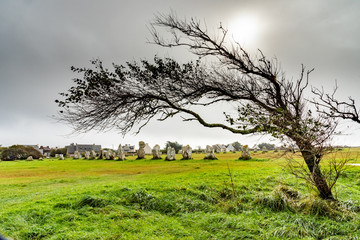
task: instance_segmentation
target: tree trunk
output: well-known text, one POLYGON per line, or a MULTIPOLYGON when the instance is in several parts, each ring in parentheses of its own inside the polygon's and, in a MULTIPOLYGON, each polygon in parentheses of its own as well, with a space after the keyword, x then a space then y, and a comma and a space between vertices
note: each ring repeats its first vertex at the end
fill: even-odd
POLYGON ((314 151, 308 150, 302 150, 301 152, 305 162, 312 176, 313 181, 315 186, 319 192, 321 198, 327 200, 334 200, 331 190, 328 185, 326 181, 326 180, 322 174, 321 170, 317 161, 318 160, 314 154, 314 151))

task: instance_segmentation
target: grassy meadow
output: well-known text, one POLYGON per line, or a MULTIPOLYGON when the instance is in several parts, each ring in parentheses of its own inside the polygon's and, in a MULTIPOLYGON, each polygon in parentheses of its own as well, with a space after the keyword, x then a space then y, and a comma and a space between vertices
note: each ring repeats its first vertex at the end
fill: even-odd
MULTIPOLYGON (((339 181, 334 192, 339 201, 334 203, 318 199, 315 192, 304 182, 289 174, 284 167, 287 162, 282 154, 273 152, 263 153, 252 153, 254 159, 246 161, 237 160, 241 153, 225 153, 217 154, 218 160, 203 160, 204 154, 193 154, 193 160, 178 160, 170 162, 162 160, 151 160, 151 155, 144 160, 135 160, 136 157, 127 157, 127 161, 93 160, 64 160, 48 159, 41 161, 24 161, 0 162, 0 233, 10 239, 199 239, 360 239, 360 167, 350 167, 339 181)), ((356 164, 360 149, 346 149, 327 159, 338 158, 350 158, 356 164)), ((179 154, 176 159, 182 159, 179 154)))

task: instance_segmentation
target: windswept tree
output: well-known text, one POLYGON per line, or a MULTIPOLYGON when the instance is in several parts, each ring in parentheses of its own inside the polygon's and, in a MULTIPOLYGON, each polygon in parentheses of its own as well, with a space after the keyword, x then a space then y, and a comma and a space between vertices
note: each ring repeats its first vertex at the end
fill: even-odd
POLYGON ((216 60, 210 65, 205 65, 200 60, 182 64, 173 59, 155 57, 154 61, 129 62, 124 65, 113 65, 113 72, 105 68, 100 60, 93 61, 94 68, 71 68, 74 72, 83 74, 82 78, 74 79, 75 85, 62 95, 62 99, 57 101, 62 110, 60 115, 61 119, 71 124, 76 131, 102 130, 116 127, 125 134, 135 127, 140 131, 152 118, 162 121, 175 115, 181 115, 185 121, 196 121, 208 128, 221 128, 236 134, 266 133, 296 145, 301 153, 314 185, 323 199, 334 199, 329 185, 320 168, 320 164, 336 125, 309 111, 303 93, 308 86, 309 76, 312 70, 307 70, 302 66, 298 80, 287 80, 275 59, 267 59, 261 51, 254 58, 237 43, 227 44, 227 30, 220 26, 218 35, 213 38, 197 19, 180 20, 174 14, 157 16, 152 24, 152 31, 154 43, 164 47, 186 47, 189 51, 202 59, 208 57, 216 60), (224 121, 212 123, 197 111, 200 106, 209 109, 218 102, 225 102, 237 107, 236 114, 224 112, 224 121), (159 28, 164 28, 171 35, 164 39, 158 32, 159 28))

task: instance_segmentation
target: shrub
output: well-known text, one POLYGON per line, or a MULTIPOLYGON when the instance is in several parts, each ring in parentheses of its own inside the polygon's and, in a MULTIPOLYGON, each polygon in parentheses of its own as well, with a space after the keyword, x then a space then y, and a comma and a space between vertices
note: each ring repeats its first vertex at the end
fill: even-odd
POLYGON ((35 159, 40 159, 38 158, 43 157, 41 153, 32 147, 30 146, 16 145, 14 145, 4 150, 1 155, 1 159, 5 161, 10 161, 18 159, 21 160, 26 159, 30 156, 31 156, 35 159))
POLYGON ((0 157, 1 159, 2 152, 8 148, 5 147, 1 147, 1 144, 0 146, 0 157))
POLYGON ((56 154, 63 154, 64 158, 67 154, 67 148, 54 148, 56 149, 52 149, 50 153, 50 157, 55 157, 56 154))
POLYGON ((179 142, 175 142, 167 141, 165 149, 167 150, 168 147, 172 147, 174 148, 176 153, 180 152, 178 151, 181 150, 183 145, 178 143, 179 142))

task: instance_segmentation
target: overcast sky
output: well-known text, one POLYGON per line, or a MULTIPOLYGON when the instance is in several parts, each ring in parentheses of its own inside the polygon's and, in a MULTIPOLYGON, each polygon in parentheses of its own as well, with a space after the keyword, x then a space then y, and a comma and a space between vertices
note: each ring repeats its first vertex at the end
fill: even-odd
MULTIPOLYGON (((140 139, 152 145, 157 143, 163 147, 167 140, 203 147, 207 144, 238 142, 251 145, 270 140, 265 136, 241 136, 214 129, 207 129, 196 123, 183 122, 177 118, 161 123, 153 121, 136 136, 129 134, 124 137, 115 130, 105 133, 92 132, 79 135, 70 134, 72 129, 57 122, 51 118, 58 110, 54 100, 58 97, 58 93, 66 91, 72 84, 72 78, 79 77, 70 71, 71 66, 90 66, 89 61, 95 58, 103 59, 104 65, 142 59, 152 59, 154 55, 168 56, 183 60, 189 59, 189 54, 181 50, 166 49, 147 43, 150 38, 148 27, 155 14, 175 11, 179 17, 194 17, 206 21, 208 28, 215 31, 221 22, 223 26, 227 26, 231 34, 237 39, 252 53, 259 47, 267 56, 277 57, 289 78, 298 76, 301 64, 316 70, 311 76, 311 85, 331 90, 337 80, 339 87, 339 98, 354 97, 360 106, 360 1, 320 1, 305 0, 299 1, 277 0, 270 1, 242 0, 227 1, 203 0, 190 1, 152 0, 132 1, 56 0, 0 0, 0 144, 7 146, 15 144, 34 144, 56 146, 64 146, 70 143, 94 143, 109 147, 127 143, 136 144, 140 139)), ((360 126, 345 122, 340 126, 347 133, 334 138, 334 144, 360 146, 360 126)), ((217 109, 209 109, 211 115, 217 109)))

